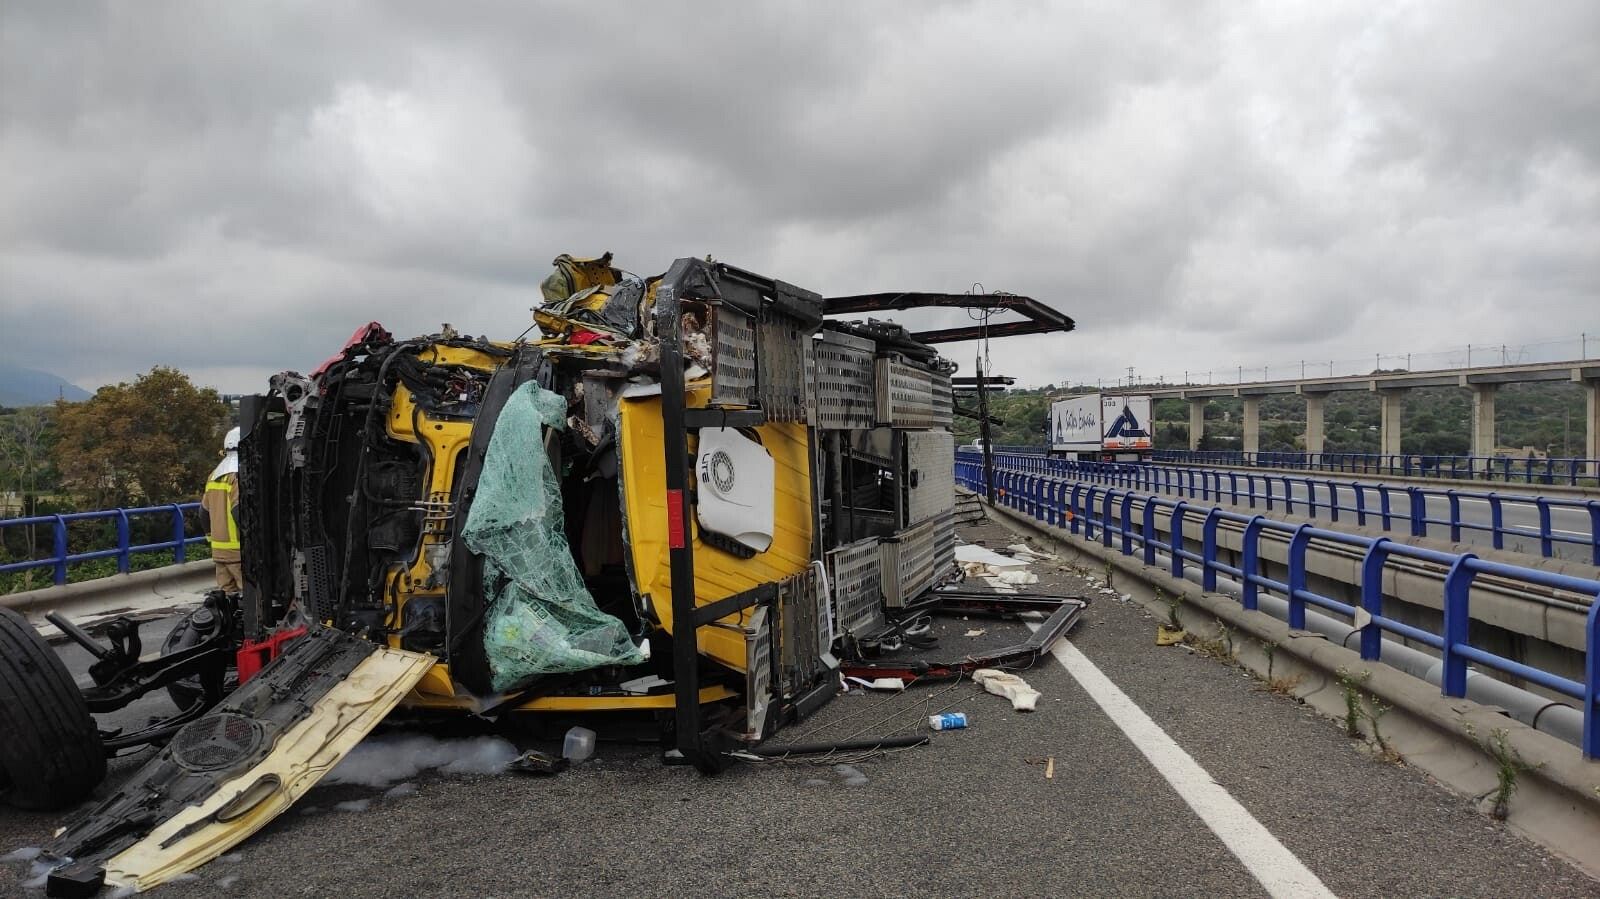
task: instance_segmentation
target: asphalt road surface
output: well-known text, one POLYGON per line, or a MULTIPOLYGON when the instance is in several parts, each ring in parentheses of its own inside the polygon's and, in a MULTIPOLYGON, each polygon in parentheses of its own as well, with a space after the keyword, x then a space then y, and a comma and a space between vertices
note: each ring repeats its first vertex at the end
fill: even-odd
MULTIPOLYGON (((1038 592, 1083 593, 1093 601, 1066 648, 1022 674, 1043 696, 1029 715, 965 682, 913 688, 901 694, 846 694, 778 738, 810 740, 924 731, 927 712, 947 707, 969 714, 970 728, 936 734, 928 746, 863 758, 744 763, 716 778, 661 764, 654 746, 620 739, 623 730, 600 719, 601 743, 594 759, 553 778, 397 770, 396 783, 323 785, 231 855, 197 870, 195 879, 159 888, 162 896, 814 896, 955 895, 1012 896, 1483 896, 1594 897, 1600 883, 1476 810, 1474 799, 1449 792, 1415 769, 1376 759, 1344 736, 1337 724, 1265 689, 1248 674, 1182 648, 1153 645, 1155 621, 1138 607, 1052 563, 1040 562, 1038 592)), ((1018 641, 1023 625, 956 619, 939 622, 942 654, 1018 641)), ((0 852, 42 844, 67 815, 27 814, 0 809, 0 852)), ((964 538, 995 547, 1018 541, 998 524, 963 529, 964 538)), ((0 869, 0 895, 22 895, 20 865, 0 869)), ((467 747, 468 728, 407 728, 467 747)), ((556 749, 555 742, 520 729, 506 734, 528 748, 556 749)), ((138 759, 116 763, 112 780, 128 776, 138 759)))

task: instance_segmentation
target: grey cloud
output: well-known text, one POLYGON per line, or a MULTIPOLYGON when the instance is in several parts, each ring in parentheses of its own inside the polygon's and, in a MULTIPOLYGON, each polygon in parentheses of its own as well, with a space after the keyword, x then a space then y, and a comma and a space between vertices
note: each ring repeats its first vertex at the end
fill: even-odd
MULTIPOLYGON (((22 176, 0 180, 0 351, 94 387, 166 361, 250 389, 274 368, 313 365, 371 317, 403 331, 449 322, 509 338, 522 329, 551 256, 608 250, 641 274, 662 270, 675 255, 707 253, 830 293, 984 287, 1036 295, 1076 317, 1080 333, 1005 343, 1005 359, 1037 383, 1120 375, 1127 365, 1172 372, 1305 357, 1342 358, 1491 339, 1529 341, 1600 326, 1600 118, 1600 83, 1591 76, 1600 18, 1592 3, 1288 6, 1280 4, 737 4, 710 15, 690 4, 8 4, 0 14, 0 166, 22 176)), ((968 367, 974 347, 949 350, 968 367)))

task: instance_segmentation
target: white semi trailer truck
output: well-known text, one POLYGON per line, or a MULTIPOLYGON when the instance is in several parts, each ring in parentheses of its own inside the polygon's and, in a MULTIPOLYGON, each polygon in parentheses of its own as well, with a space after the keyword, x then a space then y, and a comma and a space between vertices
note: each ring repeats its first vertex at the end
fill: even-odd
POLYGON ((1147 395, 1117 396, 1094 393, 1057 400, 1050 409, 1050 456, 1087 461, 1145 462, 1150 460, 1153 448, 1152 398, 1147 395))

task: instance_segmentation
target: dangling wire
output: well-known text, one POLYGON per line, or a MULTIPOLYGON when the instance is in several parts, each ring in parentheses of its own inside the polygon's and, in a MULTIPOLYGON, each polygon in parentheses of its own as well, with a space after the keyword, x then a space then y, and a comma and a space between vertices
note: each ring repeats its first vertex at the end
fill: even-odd
MULTIPOLYGON (((984 303, 976 303, 966 309, 969 318, 980 323, 982 328, 981 347, 982 371, 979 376, 986 377, 991 370, 989 323, 990 319, 1001 307, 984 303)), ((966 294, 975 298, 985 297, 986 291, 981 282, 975 282, 966 294)))

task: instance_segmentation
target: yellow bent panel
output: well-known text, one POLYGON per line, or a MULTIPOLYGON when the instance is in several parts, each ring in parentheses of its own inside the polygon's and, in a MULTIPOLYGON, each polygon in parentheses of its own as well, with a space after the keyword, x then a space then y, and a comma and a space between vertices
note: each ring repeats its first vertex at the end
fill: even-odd
MULTIPOLYGON (((536 712, 566 712, 648 710, 670 709, 675 707, 675 695, 671 693, 654 695, 622 696, 550 696, 537 698, 517 708, 517 711, 536 712)), ((739 695, 721 684, 701 688, 699 692, 699 703, 706 704, 733 698, 739 695)))
MULTIPOLYGON (((812 507, 808 433, 804 423, 771 423, 755 429, 764 448, 772 455, 775 465, 775 523, 772 546, 746 560, 701 542, 695 514, 689 515, 694 551, 696 605, 704 605, 801 572, 810 564, 812 545, 812 507)), ((660 397, 625 399, 620 406, 621 460, 628 537, 637 591, 650 596, 656 616, 668 631, 672 625, 670 562, 668 542, 660 397)), ((746 654, 744 636, 738 629, 740 614, 719 619, 734 628, 707 626, 698 630, 698 651, 736 670, 744 671, 746 654)), ((710 390, 700 385, 686 395, 690 407, 704 405, 710 390)))
MULTIPOLYGON (((513 694, 504 694, 498 699, 482 701, 468 694, 456 692, 447 663, 438 663, 428 670, 402 702, 403 706, 410 709, 480 711, 484 708, 495 705, 513 694)), ((516 711, 531 712, 618 711, 668 709, 675 706, 674 693, 657 695, 601 696, 548 696, 535 698, 517 707, 516 711)), ((721 685, 712 685, 700 689, 701 704, 717 702, 735 697, 735 692, 721 685)))
MULTIPOLYGON (((425 547, 449 541, 452 531, 452 519, 441 504, 450 502, 458 458, 470 445, 474 422, 470 420, 435 418, 416 406, 412 392, 403 383, 397 385, 386 425, 389 437, 409 443, 426 443, 429 461, 426 494, 415 499, 420 503, 432 503, 424 516, 424 525, 418 551, 404 570, 391 570, 385 580, 386 595, 398 597, 396 616, 400 615, 406 602, 415 597, 444 595, 444 586, 422 589, 432 571, 426 560, 425 547)), ((501 359, 473 349, 435 345, 418 354, 424 362, 465 366, 488 372, 496 370, 501 363, 501 359)), ((390 634, 389 645, 398 649, 401 640, 397 634, 390 634)))
POLYGON ((146 891, 217 857, 265 826, 310 789, 359 743, 390 711, 435 662, 429 655, 379 648, 314 705, 309 715, 281 733, 267 757, 245 772, 226 781, 207 799, 178 813, 106 863, 106 884, 146 891), (226 807, 228 821, 215 820, 226 807))

